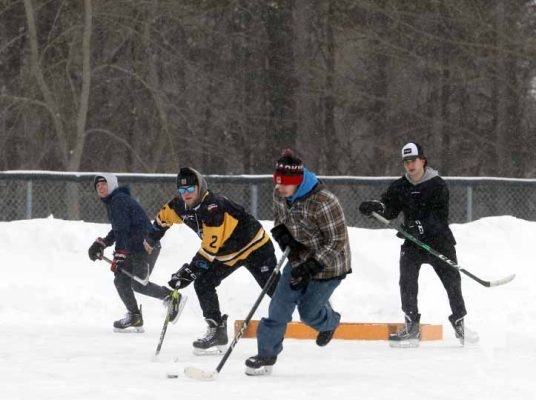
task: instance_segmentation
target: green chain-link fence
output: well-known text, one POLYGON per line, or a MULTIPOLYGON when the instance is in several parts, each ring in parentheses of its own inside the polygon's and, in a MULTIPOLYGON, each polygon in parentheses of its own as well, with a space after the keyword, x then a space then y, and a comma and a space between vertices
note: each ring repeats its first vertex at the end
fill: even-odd
MULTIPOLYGON (((6 221, 54 216, 55 218, 93 222, 107 222, 105 211, 93 188, 94 173, 15 172, 0 172, 0 220, 6 221)), ((529 220, 536 220, 536 180, 492 178, 446 178, 450 191, 450 223, 466 222, 488 216, 510 215, 529 220)), ((209 175, 207 179, 210 190, 223 194, 242 205, 260 220, 272 220, 272 198, 273 184, 270 175, 232 176, 209 175)), ((344 208, 349 226, 371 228, 380 227, 377 222, 361 215, 357 209, 361 201, 369 199, 378 199, 381 194, 396 177, 375 178, 361 177, 327 177, 320 177, 323 183, 338 196, 344 208)), ((176 194, 175 175, 169 174, 117 174, 120 185, 126 185, 152 219, 161 206, 176 194)))

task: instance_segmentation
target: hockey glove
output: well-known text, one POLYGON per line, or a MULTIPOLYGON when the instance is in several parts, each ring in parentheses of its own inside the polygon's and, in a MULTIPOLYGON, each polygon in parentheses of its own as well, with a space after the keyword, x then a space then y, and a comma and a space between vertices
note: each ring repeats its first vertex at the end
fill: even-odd
POLYGON ((110 270, 115 273, 119 273, 121 268, 123 268, 125 265, 128 252, 127 250, 119 250, 114 252, 114 255, 110 270))
POLYGON ((88 251, 88 255, 89 257, 92 261, 96 261, 98 259, 102 259, 103 254, 104 250, 107 246, 103 238, 98 237, 89 248, 88 251))
POLYGON ((313 277, 313 276, 322 271, 324 267, 317 261, 314 258, 310 258, 303 263, 295 267, 291 270, 291 275, 290 286, 292 290, 301 290, 305 288, 313 277))
POLYGON ((287 227, 283 224, 279 224, 272 229, 271 232, 273 238, 278 244, 281 250, 284 251, 288 246, 293 251, 297 251, 305 247, 301 243, 294 239, 287 227))
MULTIPOLYGON (((416 238, 421 239, 424 237, 424 232, 425 234, 424 228, 420 220, 416 220, 405 224, 401 224, 400 228, 416 238)), ((401 238, 405 238, 402 234, 398 233, 397 236, 401 238)))
POLYGON ((381 202, 377 200, 373 200, 371 201, 365 201, 361 203, 359 207, 359 211, 366 216, 371 216, 373 211, 374 212, 375 212, 382 215, 385 210, 385 205, 381 202))
POLYGON ((174 289, 181 289, 187 286, 197 278, 197 275, 192 269, 188 263, 185 263, 179 270, 172 275, 170 280, 168 283, 169 286, 174 289))

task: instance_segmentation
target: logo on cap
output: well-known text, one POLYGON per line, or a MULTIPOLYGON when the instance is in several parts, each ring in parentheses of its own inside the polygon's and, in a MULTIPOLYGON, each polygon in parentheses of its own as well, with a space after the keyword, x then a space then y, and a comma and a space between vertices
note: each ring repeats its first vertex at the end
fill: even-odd
POLYGON ((416 158, 423 156, 423 152, 421 147, 418 144, 410 142, 411 143, 408 143, 402 148, 401 155, 403 159, 407 159, 416 158))

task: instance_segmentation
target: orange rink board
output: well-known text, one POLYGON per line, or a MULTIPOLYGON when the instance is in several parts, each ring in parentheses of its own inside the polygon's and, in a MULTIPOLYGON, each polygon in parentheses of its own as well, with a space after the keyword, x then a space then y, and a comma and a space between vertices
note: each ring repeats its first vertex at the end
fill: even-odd
MULTIPOLYGON (((405 325, 401 323, 340 323, 333 337, 334 339, 355 340, 388 340, 389 334, 397 331, 405 325)), ((287 327, 285 338, 304 339, 316 339, 318 332, 311 328, 300 322, 290 322, 287 327)), ((436 340, 442 340, 443 336, 443 329, 442 325, 421 324, 421 340, 425 341, 436 340)), ((253 319, 248 325, 242 337, 251 338, 256 337, 256 333, 259 321, 253 319)), ((243 324, 243 320, 236 320, 234 324, 235 336, 243 324)))

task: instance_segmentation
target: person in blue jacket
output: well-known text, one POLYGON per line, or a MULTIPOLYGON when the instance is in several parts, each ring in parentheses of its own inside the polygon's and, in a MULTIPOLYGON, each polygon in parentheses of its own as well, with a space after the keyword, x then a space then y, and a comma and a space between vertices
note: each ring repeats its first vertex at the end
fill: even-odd
MULTIPOLYGON (((94 177, 94 187, 100 199, 106 207, 107 215, 111 225, 111 230, 104 238, 98 237, 90 247, 88 251, 89 258, 94 261, 103 257, 104 249, 115 244, 115 249, 111 269, 114 274, 114 284, 121 299, 127 310, 126 316, 112 323, 115 331, 133 330, 139 332, 143 332, 143 319, 141 309, 138 305, 134 292, 163 300, 166 305, 175 302, 181 302, 180 298, 174 300, 171 295, 171 290, 164 286, 160 286, 151 282, 143 285, 132 278, 134 276, 144 280, 150 276, 160 252, 160 246, 158 242, 150 256, 143 247, 143 241, 147 233, 152 229, 152 225, 145 212, 136 200, 132 198, 128 187, 119 187, 117 178, 114 174, 102 173, 94 177)), ((178 316, 178 303, 172 309, 176 311, 169 319, 174 322, 178 316)))

